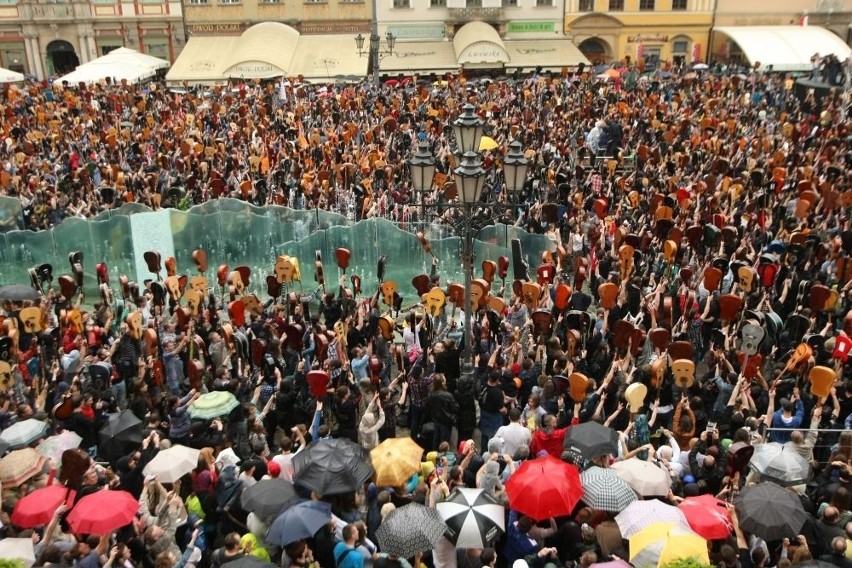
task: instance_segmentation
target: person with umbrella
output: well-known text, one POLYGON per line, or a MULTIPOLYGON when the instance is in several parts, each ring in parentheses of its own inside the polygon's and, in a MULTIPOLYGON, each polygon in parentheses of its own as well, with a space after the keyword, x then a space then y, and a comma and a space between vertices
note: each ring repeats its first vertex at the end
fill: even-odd
POLYGON ((172 492, 167 492, 157 479, 148 476, 145 481, 140 501, 140 510, 147 526, 144 535, 144 539, 150 553, 154 557, 167 550, 176 557, 180 557, 182 553, 176 542, 175 536, 180 519, 186 519, 187 515, 184 505, 179 496, 172 492), (158 503, 153 510, 148 504, 153 493, 159 494, 158 503))

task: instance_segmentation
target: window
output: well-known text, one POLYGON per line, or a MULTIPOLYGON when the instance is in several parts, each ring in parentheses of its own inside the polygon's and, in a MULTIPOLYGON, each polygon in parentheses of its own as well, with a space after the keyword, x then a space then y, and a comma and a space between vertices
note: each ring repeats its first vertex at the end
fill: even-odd
POLYGON ((594 0, 579 0, 578 11, 583 12, 590 12, 594 10, 594 0))
POLYGON ((466 0, 466 7, 469 8, 481 8, 482 6, 482 0, 466 0))
POLYGON ((539 7, 549 7, 553 6, 553 0, 536 0, 536 6, 539 7))
POLYGON ((672 10, 686 10, 687 8, 687 4, 688 0, 672 0, 672 10))
POLYGON ((264 4, 275 4, 279 3, 279 0, 261 0, 261 3, 264 4))
POLYGON ((517 7, 518 3, 517 0, 502 0, 501 4, 503 8, 504 7, 517 7))
POLYGON ((430 7, 437 8, 442 8, 446 7, 446 0, 430 0, 430 7))
POLYGON ((688 40, 676 40, 672 42, 672 49, 673 53, 686 53, 688 50, 688 40))
POLYGON ((393 0, 393 7, 396 8, 410 8, 410 4, 409 0, 393 0))
POLYGON ((207 0, 191 0, 188 2, 192 5, 205 5, 208 3, 207 0))
POLYGON ((655 10, 655 0, 640 0, 640 11, 651 11, 655 10))
POLYGON ((229 5, 233 5, 240 4, 242 0, 219 0, 220 4, 229 5))
POLYGON ((624 0, 609 0, 609 11, 624 11, 624 0))

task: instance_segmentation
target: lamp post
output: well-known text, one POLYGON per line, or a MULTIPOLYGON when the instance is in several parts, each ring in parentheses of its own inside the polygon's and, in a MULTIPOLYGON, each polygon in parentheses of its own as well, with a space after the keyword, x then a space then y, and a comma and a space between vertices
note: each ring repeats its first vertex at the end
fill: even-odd
MULTIPOLYGON (((462 259, 464 271, 464 328, 465 346, 461 373, 462 377, 473 378, 473 332, 471 322, 474 309, 471 299, 471 289, 474 263, 472 218, 475 207, 481 201, 486 172, 482 167, 482 156, 479 150, 485 123, 477 116, 473 105, 465 104, 460 115, 453 123, 452 127, 460 156, 459 165, 453 172, 459 199, 464 212, 464 226, 462 259)), ((511 143, 504 160, 503 175, 507 191, 511 197, 522 191, 529 167, 528 161, 523 154, 521 143, 516 140, 511 143)), ((424 141, 419 144, 417 151, 409 162, 414 189, 422 194, 431 188, 435 171, 435 161, 430 152, 429 143, 424 141)), ((509 207, 515 206, 510 199, 509 207)))
POLYGON ((381 39, 378 33, 376 21, 374 17, 372 24, 372 30, 369 39, 368 49, 365 52, 364 47, 366 38, 360 33, 355 37, 356 47, 360 56, 368 55, 372 74, 373 84, 379 85, 380 62, 383 58, 393 54, 396 38, 389 30, 385 36, 385 48, 381 44, 381 39))

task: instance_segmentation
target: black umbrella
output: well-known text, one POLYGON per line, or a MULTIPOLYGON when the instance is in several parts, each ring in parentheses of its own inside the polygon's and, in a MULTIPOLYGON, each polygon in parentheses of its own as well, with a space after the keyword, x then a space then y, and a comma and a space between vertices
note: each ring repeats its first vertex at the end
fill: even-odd
POLYGON ((798 497, 793 493, 773 483, 762 483, 757 485, 747 486, 742 490, 734 503, 738 513, 740 526, 745 531, 756 535, 767 541, 780 540, 786 537, 792 538, 798 535, 806 520, 807 516, 798 497))
POLYGON ((142 441, 143 422, 128 409, 118 413, 111 414, 99 433, 100 445, 99 450, 108 457, 117 458, 134 450, 142 441))
POLYGON ((253 512, 262 519, 276 516, 290 501, 297 497, 293 484, 285 480, 277 479, 264 479, 244 491, 241 497, 242 508, 248 512, 253 512))
POLYGON ((613 429, 593 421, 589 421, 570 428, 564 442, 564 448, 576 451, 586 459, 590 459, 599 456, 618 453, 618 433, 613 429))
POLYGON ((403 558, 411 558, 417 554, 433 549, 436 544, 447 530, 447 526, 436 510, 416 503, 410 503, 402 507, 393 510, 384 518, 376 532, 376 537, 380 547, 383 552, 396 555, 403 558))
POLYGON ((38 292, 33 287, 22 285, 14 284, 0 287, 0 300, 7 300, 17 302, 29 300, 38 300, 40 296, 38 292))
POLYGON ((364 448, 344 438, 331 440, 321 440, 313 442, 303 451, 295 455, 293 462, 295 473, 294 481, 299 484, 321 495, 331 495, 351 492, 356 490, 375 473, 369 461, 369 452, 364 448))

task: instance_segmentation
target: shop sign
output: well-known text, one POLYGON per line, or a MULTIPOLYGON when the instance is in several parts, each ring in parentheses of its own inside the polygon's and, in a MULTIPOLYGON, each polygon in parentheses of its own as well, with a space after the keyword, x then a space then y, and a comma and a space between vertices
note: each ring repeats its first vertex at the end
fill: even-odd
POLYGON ((387 30, 398 39, 441 39, 445 37, 445 29, 443 25, 398 25, 394 26, 388 26, 387 30))
POLYGON ((628 36, 628 43, 665 43, 669 41, 669 36, 661 34, 644 34, 640 35, 634 35, 628 36))
POLYGON ((242 33, 244 29, 243 24, 237 23, 213 23, 209 24, 193 24, 187 26, 187 30, 190 35, 196 34, 217 35, 237 35, 242 33))
POLYGON ((472 45, 463 51, 459 58, 460 61, 478 62, 501 62, 507 59, 505 51, 501 47, 489 42, 480 42, 472 45))
POLYGON ((329 21, 325 22, 312 22, 302 23, 299 27, 300 33, 307 34, 337 34, 360 33, 369 33, 371 30, 369 22, 337 21, 329 21))
POLYGON ((555 33, 556 29, 555 21, 516 21, 507 23, 507 33, 555 33))

